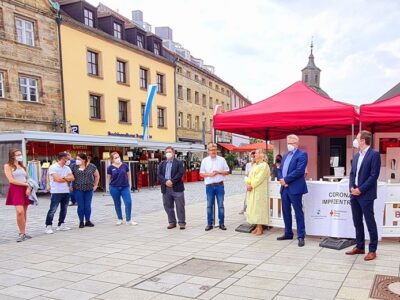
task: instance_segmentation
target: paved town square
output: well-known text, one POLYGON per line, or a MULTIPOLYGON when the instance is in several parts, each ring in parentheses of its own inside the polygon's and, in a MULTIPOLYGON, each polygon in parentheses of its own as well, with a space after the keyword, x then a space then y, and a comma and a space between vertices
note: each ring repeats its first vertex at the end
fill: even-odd
POLYGON ((160 189, 144 189, 134 195, 134 219, 140 224, 136 226, 115 226, 115 211, 109 196, 96 195, 93 204, 93 221, 96 227, 79 229, 75 207, 68 207, 67 224, 72 230, 48 235, 44 234, 44 219, 49 203, 47 197, 41 197, 39 207, 30 207, 28 218, 28 232, 32 234, 32 239, 18 244, 10 233, 16 233, 13 210, 6 207, 1 208, 0 281, 0 299, 102 299, 106 300, 125 299, 294 299, 368 299, 375 275, 399 276, 399 239, 385 239, 379 244, 378 259, 366 263, 361 256, 345 256, 345 250, 337 251, 319 247, 320 237, 307 237, 305 247, 299 248, 296 240, 277 241, 276 237, 282 234, 282 229, 275 228, 258 237, 249 234, 234 232, 235 228, 245 220, 244 216, 238 214, 243 204, 243 175, 230 175, 226 183, 227 196, 225 202, 227 232, 215 228, 208 232, 204 231, 206 212, 206 203, 204 199, 204 186, 202 182, 186 184, 187 212, 187 230, 166 230, 166 215, 162 208, 160 189))

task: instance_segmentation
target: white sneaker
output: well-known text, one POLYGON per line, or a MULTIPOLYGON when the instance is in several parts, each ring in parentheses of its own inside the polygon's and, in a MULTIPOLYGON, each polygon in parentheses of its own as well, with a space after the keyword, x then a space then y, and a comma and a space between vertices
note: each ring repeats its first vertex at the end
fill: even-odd
POLYGON ((126 225, 134 226, 139 224, 138 223, 134 221, 128 221, 127 220, 126 225))
POLYGON ((46 234, 53 234, 54 232, 51 225, 47 225, 45 231, 46 234))
POLYGON ((116 223, 117 227, 118 226, 123 224, 123 220, 118 220, 116 223))
POLYGON ((55 229, 58 231, 67 231, 72 229, 68 227, 64 224, 66 223, 63 223, 55 229))

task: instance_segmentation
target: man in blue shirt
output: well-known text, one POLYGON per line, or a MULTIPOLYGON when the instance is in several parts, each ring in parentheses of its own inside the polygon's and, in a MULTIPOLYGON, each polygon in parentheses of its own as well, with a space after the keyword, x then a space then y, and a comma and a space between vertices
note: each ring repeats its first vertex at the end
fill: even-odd
POLYGON ((298 149, 299 143, 299 138, 295 135, 289 135, 287 138, 287 144, 288 152, 283 156, 282 161, 281 168, 278 169, 278 176, 281 186, 282 209, 285 226, 285 231, 284 235, 277 238, 277 240, 282 240, 293 239, 291 205, 295 212, 297 226, 298 244, 299 247, 303 247, 305 244, 304 240, 305 236, 305 226, 304 215, 302 207, 302 195, 308 192, 305 177, 305 172, 308 160, 307 153, 298 149))

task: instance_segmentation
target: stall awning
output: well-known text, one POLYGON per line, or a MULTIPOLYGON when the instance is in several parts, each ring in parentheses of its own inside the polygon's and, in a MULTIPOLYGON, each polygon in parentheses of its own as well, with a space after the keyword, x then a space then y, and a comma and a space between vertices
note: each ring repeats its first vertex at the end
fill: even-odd
POLYGON ((236 147, 234 145, 227 143, 218 143, 218 145, 228 150, 229 151, 235 151, 236 147))
POLYGON ((400 131, 400 95, 393 97, 388 99, 375 102, 374 103, 361 105, 360 110, 360 119, 363 129, 367 129, 373 132, 396 132, 400 131))
POLYGON ((341 102, 322 96, 309 87, 304 82, 299 81, 290 86, 279 93, 257 103, 225 113, 214 115, 214 129, 240 134, 265 140, 271 140, 283 138, 287 135, 292 133, 302 135, 335 136, 350 134, 352 125, 358 124, 358 116, 355 106, 341 102))

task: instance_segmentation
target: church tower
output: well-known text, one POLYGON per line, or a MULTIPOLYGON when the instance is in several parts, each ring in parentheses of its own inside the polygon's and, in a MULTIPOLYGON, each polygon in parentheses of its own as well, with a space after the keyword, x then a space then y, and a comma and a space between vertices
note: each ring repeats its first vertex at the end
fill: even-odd
POLYGON ((324 96, 329 97, 327 93, 320 88, 320 77, 321 69, 320 69, 315 65, 313 51, 313 43, 312 41, 310 46, 311 50, 307 66, 301 70, 302 72, 302 81, 305 83, 320 94, 324 96))

